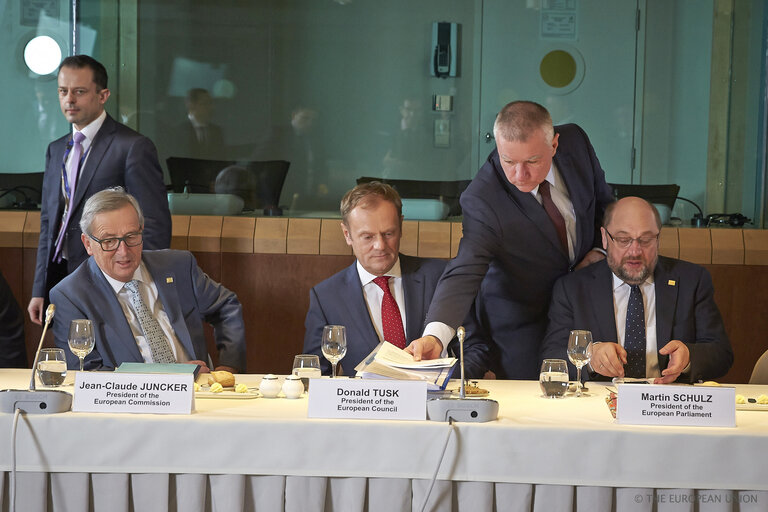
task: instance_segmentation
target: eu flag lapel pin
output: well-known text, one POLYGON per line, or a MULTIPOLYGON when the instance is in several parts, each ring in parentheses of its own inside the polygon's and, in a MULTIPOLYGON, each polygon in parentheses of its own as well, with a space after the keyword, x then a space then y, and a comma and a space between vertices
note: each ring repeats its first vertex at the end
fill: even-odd
MULTIPOLYGON (((173 277, 166 277, 166 283, 168 284, 173 283, 173 277)), ((673 283, 675 282, 670 282, 673 283)))
POLYGON ((668 285, 670 286, 674 286, 676 285, 676 281, 674 280, 668 280, 668 285))

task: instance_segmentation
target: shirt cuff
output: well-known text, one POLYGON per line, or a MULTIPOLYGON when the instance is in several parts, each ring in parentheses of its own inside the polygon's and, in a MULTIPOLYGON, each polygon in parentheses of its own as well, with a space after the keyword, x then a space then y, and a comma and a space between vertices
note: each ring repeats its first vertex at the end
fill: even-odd
POLYGON ((422 336, 436 336, 442 345, 441 358, 447 357, 447 350, 448 344, 453 338, 455 334, 455 330, 446 324, 439 322, 431 322, 426 325, 422 336))
POLYGON ((598 251, 605 256, 607 256, 607 253, 603 248, 599 247, 595 247, 590 250, 598 251))

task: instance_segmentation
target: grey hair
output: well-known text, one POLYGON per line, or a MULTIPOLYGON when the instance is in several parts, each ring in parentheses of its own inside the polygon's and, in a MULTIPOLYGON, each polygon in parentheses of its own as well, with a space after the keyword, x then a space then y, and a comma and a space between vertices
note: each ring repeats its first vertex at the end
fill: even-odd
POLYGON ((529 101, 515 101, 506 105, 498 114, 495 120, 493 129, 495 138, 511 142, 526 142, 531 135, 539 129, 543 130, 548 144, 552 142, 554 135, 553 123, 550 115, 546 108, 537 103, 529 101))
POLYGON ((144 228, 144 219, 143 214, 138 202, 135 197, 129 194, 121 187, 118 186, 105 189, 92 195, 86 202, 80 220, 80 228, 83 233, 90 235, 92 234, 90 230, 94 218, 99 214, 118 210, 127 205, 131 205, 137 212, 140 228, 144 228))

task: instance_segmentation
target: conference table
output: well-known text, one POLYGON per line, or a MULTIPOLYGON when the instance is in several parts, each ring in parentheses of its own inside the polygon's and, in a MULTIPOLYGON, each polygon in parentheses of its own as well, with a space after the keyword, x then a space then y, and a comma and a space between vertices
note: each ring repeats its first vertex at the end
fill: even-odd
MULTIPOLYGON (((16 510, 23 511, 273 511, 404 510, 533 511, 768 511, 768 414, 764 411, 736 411, 736 428, 635 426, 617 424, 606 405, 604 384, 589 383, 589 397, 543 398, 537 381, 479 381, 499 403, 499 420, 485 423, 308 419, 307 398, 197 399, 192 415, 168 415, 65 412, 53 415, 21 415, 16 436, 16 510)), ((1 487, 3 510, 9 510, 12 414, 0 412, 0 471, 5 472, 1 487)), ((0 370, 0 389, 25 389, 30 370, 0 370)), ((736 385, 736 392, 750 397, 768 393, 768 386, 736 385)), ((261 375, 236 375, 237 382, 258 387, 261 375)), ((74 371, 69 373, 62 389, 72 390, 74 371)))

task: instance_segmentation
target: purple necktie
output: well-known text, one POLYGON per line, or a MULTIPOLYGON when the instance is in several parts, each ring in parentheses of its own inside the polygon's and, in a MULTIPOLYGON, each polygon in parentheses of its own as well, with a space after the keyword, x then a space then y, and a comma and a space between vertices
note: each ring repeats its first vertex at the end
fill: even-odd
POLYGON ((76 131, 73 136, 73 145, 69 155, 70 167, 73 171, 71 173, 71 184, 67 178, 66 159, 63 163, 62 176, 62 193, 65 203, 65 208, 59 232, 56 240, 53 260, 57 262, 61 261, 61 252, 67 228, 71 215, 76 183, 78 178, 83 152, 82 141, 86 138, 84 134, 76 131))

